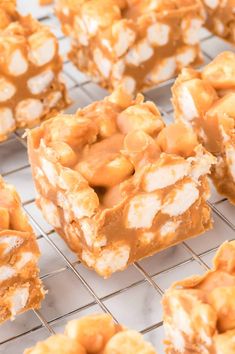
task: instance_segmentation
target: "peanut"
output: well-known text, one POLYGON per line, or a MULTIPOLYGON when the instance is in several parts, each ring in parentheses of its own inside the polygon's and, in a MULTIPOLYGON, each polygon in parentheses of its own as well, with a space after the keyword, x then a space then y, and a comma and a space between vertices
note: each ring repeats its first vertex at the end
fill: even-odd
POLYGON ((99 353, 103 349, 105 345, 109 340, 116 332, 116 327, 111 317, 105 314, 99 315, 93 315, 82 318, 78 320, 74 320, 69 322, 66 327, 65 332, 67 336, 77 341, 85 348, 87 352, 92 354, 95 353, 99 353))
POLYGON ((218 55, 211 63, 204 67, 202 71, 202 78, 208 82, 216 89, 226 89, 231 88, 235 86, 235 54, 231 52, 226 51, 218 55))
POLYGON ((66 167, 70 167, 76 164, 78 157, 70 146, 64 142, 60 142, 54 141, 56 142, 52 142, 49 144, 48 145, 55 150, 60 163, 64 166, 66 167))
POLYGON ((133 166, 128 159, 119 153, 120 150, 123 144, 123 135, 117 134, 100 142, 92 145, 89 149, 84 155, 82 160, 77 164, 76 169, 78 171, 84 176, 91 185, 96 186, 111 187, 122 182, 132 174, 134 170, 133 166))
POLYGON ((163 152, 179 155, 184 157, 188 157, 192 155, 195 147, 198 145, 197 137, 192 130, 182 123, 176 123, 168 126, 163 129, 159 134, 157 138, 157 142, 163 152))
POLYGON ((160 117, 160 115, 153 113, 153 107, 145 103, 137 104, 129 107, 121 113, 119 115, 117 119, 117 124, 121 132, 125 134, 137 129, 142 130, 148 134, 153 135, 157 133, 163 128, 164 124, 160 117))
POLYGON ((86 144, 93 143, 96 139, 98 133, 98 129, 96 125, 89 119, 74 116, 66 115, 60 115, 55 118, 49 121, 45 125, 45 137, 48 142, 64 142, 71 146, 74 149, 78 149, 82 147, 86 144))

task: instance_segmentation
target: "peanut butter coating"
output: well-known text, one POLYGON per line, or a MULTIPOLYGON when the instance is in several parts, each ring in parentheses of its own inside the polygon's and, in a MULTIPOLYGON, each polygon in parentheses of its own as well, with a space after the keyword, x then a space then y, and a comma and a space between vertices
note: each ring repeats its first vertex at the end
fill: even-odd
POLYGON ((192 126, 197 135, 199 140, 204 146, 209 151, 217 158, 217 162, 212 170, 211 177, 219 193, 223 194, 229 199, 231 203, 235 204, 235 137, 234 133, 235 123, 234 105, 235 99, 235 54, 231 52, 224 52, 219 55, 200 72, 197 72, 191 69, 184 69, 181 74, 177 79, 172 89, 176 121, 186 122, 192 126))
POLYGON ((117 91, 102 101, 94 103, 83 109, 78 110, 75 115, 59 115, 46 122, 28 134, 28 148, 34 181, 39 195, 37 203, 47 221, 51 224, 83 262, 102 276, 107 277, 113 273, 124 269, 135 261, 173 245, 187 238, 198 235, 211 227, 210 210, 206 203, 209 193, 206 175, 214 162, 213 156, 205 151, 198 142, 193 132, 181 123, 166 127, 156 106, 151 102, 145 102, 140 94, 133 100, 123 92, 117 91), (185 134, 185 140, 180 139, 183 130, 185 134))
POLYGON ((204 14, 200 1, 195 0, 191 1, 173 0, 166 1, 146 0, 133 1, 107 0, 81 0, 77 1, 65 0, 59 0, 56 5, 56 13, 61 22, 63 32, 72 38, 72 47, 69 57, 78 68, 89 75, 101 85, 111 91, 120 86, 130 94, 141 91, 171 78, 184 67, 190 65, 196 65, 202 62, 202 57, 199 44, 198 33, 204 21, 204 14))
POLYGON ((135 331, 126 329, 120 325, 115 324, 111 316, 106 314, 96 314, 81 318, 81 319, 69 321, 66 326, 64 334, 55 335, 42 342, 38 342, 34 347, 26 350, 23 354, 89 354, 122 354, 126 353, 131 354, 156 354, 155 350, 150 343, 144 341, 142 335, 135 331))
POLYGON ((10 319, 14 319, 15 316, 30 309, 35 309, 39 308, 41 302, 44 297, 44 291, 39 276, 39 270, 37 264, 40 254, 35 235, 31 227, 28 222, 27 218, 21 207, 19 196, 13 186, 5 184, 0 176, 0 323, 10 319))
POLYGON ((166 336, 166 354, 173 354, 180 353, 185 354, 190 353, 197 354, 206 353, 211 354, 220 353, 233 354, 235 349, 234 345, 235 331, 235 310, 234 306, 235 284, 235 241, 225 242, 219 249, 214 259, 213 268, 201 276, 194 276, 178 282, 174 283, 170 289, 166 292, 163 299, 164 317, 164 324, 166 336))
POLYGON ((0 141, 5 140, 11 132, 18 128, 31 127, 67 106, 68 102, 66 95, 66 89, 59 77, 62 67, 62 61, 58 53, 58 45, 56 37, 52 34, 48 28, 42 25, 30 16, 24 17, 18 14, 14 6, 15 2, 9 1, 3 1, 0 11, 0 141))
POLYGON ((234 14, 235 5, 234 0, 227 0, 223 1, 217 0, 202 0, 204 7, 205 5, 206 17, 206 21, 205 25, 211 32, 230 42, 234 44, 235 42, 235 12, 234 14))

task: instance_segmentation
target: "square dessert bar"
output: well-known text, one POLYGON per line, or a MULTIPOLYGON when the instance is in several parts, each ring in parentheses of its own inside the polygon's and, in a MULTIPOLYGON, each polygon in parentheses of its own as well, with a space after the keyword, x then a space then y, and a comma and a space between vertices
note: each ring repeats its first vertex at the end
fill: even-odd
POLYGON ((88 315, 80 319, 69 321, 66 326, 64 334, 58 334, 50 337, 46 340, 38 343, 32 348, 26 350, 23 354, 86 354, 90 353, 99 354, 156 354, 156 351, 150 343, 146 342, 141 334, 133 330, 129 330, 121 325, 115 324, 111 316, 104 314, 88 315))
POLYGON ((0 104, 0 141, 6 139, 9 134, 17 128, 31 127, 37 124, 42 120, 65 107, 68 103, 64 84, 60 81, 59 76, 62 66, 62 61, 58 53, 58 45, 56 37, 52 34, 48 28, 42 25, 30 16, 24 17, 18 14, 14 7, 15 1, 10 1, 0 0, 0 104))
POLYGON ((121 85, 129 93, 137 92, 171 78, 182 68, 190 64, 195 65, 201 63, 202 59, 198 38, 198 33, 204 21, 202 7, 200 1, 194 0, 169 0, 165 1, 147 0, 59 0, 56 6, 57 15, 61 22, 64 33, 72 38, 72 48, 69 57, 78 68, 89 75, 103 86, 111 91, 121 85))
POLYGON ((214 264, 213 269, 200 276, 193 276, 182 281, 176 282, 165 294, 163 299, 164 315, 164 324, 166 336, 166 354, 173 354, 179 353, 186 354, 190 353, 197 354, 207 353, 210 354, 231 354, 235 353, 235 306, 234 302, 235 294, 235 241, 230 242, 225 242, 219 249, 214 259, 214 264))
POLYGON ((172 90, 176 121, 182 121, 192 126, 197 134, 200 141, 208 151, 210 151, 217 158, 217 162, 212 171, 212 178, 219 193, 224 194, 234 205, 235 201, 235 104, 235 54, 231 52, 222 53, 208 65, 203 68, 202 72, 197 72, 192 69, 184 69, 176 81, 172 90))
POLYGON ((235 11, 234 13, 235 5, 234 0, 227 0, 223 1, 219 0, 202 0, 206 10, 207 15, 206 18, 206 27, 213 33, 235 44, 235 11))
POLYGON ((151 102, 145 102, 140 93, 134 101, 120 90, 102 101, 94 103, 72 115, 60 115, 45 122, 41 126, 28 133, 28 147, 34 180, 38 194, 37 203, 46 219, 56 230, 84 263, 106 278, 116 271, 125 269, 129 264, 188 238, 200 234, 211 227, 210 210, 206 203, 209 194, 209 190, 206 176, 215 158, 199 144, 192 130, 181 123, 166 127, 156 106, 151 102))
POLYGON ((44 291, 39 276, 39 270, 37 264, 40 254, 35 235, 31 227, 28 222, 27 218, 21 207, 20 199, 14 187, 5 183, 0 176, 0 323, 10 319, 14 319, 15 315, 31 309, 39 308, 41 302, 44 297, 44 291))

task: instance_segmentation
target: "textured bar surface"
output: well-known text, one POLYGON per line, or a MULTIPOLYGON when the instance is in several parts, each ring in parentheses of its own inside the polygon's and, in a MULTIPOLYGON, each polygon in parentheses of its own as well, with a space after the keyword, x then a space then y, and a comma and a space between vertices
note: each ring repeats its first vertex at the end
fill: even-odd
POLYGON ((202 60, 198 37, 198 33, 204 21, 202 7, 199 1, 195 0, 191 1, 173 0, 164 1, 140 0, 97 0, 93 1, 87 0, 72 1, 68 0, 59 0, 56 6, 57 15, 61 22, 64 33, 72 38, 72 48, 69 57, 80 70, 88 74, 101 85, 111 91, 120 85, 129 93, 141 91, 173 77, 183 66, 200 64, 202 60))
POLYGON ((234 44, 235 44, 235 4, 234 0, 222 0, 224 1, 216 0, 201 0, 205 6, 206 11, 207 15, 206 26, 211 32, 234 44))
POLYGON ((23 17, 16 12, 14 5, 15 1, 4 1, 0 0, 0 21, 0 141, 5 140, 11 132, 18 128, 31 127, 36 125, 42 120, 46 118, 67 106, 68 102, 64 85, 60 80, 59 75, 62 68, 62 62, 58 52, 58 45, 56 37, 50 32, 49 28, 41 24, 30 16, 23 17))
POLYGON ((190 353, 199 354, 205 353, 212 354, 216 353, 231 354, 235 353, 235 307, 234 303, 235 289, 235 241, 225 242, 219 249, 214 259, 214 264, 213 269, 200 276, 193 276, 182 281, 176 282, 166 293, 163 298, 164 314, 164 325, 167 338, 165 342, 167 354, 175 354, 179 353, 186 354, 190 353))
POLYGON ((217 157, 217 163, 212 171, 212 178, 219 193, 224 194, 234 205, 235 201, 235 133, 234 135, 235 121, 234 105, 235 99, 235 54, 231 52, 223 52, 209 64, 203 68, 201 72, 197 72, 192 69, 184 69, 176 81, 172 89, 173 93, 173 101, 175 109, 175 115, 176 121, 183 121, 192 126, 196 132, 203 146, 217 157))
POLYGON ((41 300, 44 298, 44 292, 39 276, 39 271, 37 264, 40 254, 35 235, 21 207, 20 200, 18 195, 14 187, 5 183, 0 176, 0 322, 4 322, 8 319, 14 319, 15 315, 26 311, 33 308, 39 308, 41 300))
POLYGON ((209 193, 206 175, 214 161, 214 157, 200 146, 193 131, 182 124, 174 124, 164 128, 164 123, 158 110, 152 102, 144 102, 143 96, 139 94, 135 100, 117 90, 109 97, 77 111, 76 115, 60 115, 44 123, 41 127, 29 132, 28 139, 29 156, 34 179, 39 196, 37 202, 48 222, 52 225, 84 263, 93 268, 101 275, 106 277, 118 270, 122 270, 135 261, 145 257, 190 237, 198 235, 211 227, 210 210, 206 203, 209 193))

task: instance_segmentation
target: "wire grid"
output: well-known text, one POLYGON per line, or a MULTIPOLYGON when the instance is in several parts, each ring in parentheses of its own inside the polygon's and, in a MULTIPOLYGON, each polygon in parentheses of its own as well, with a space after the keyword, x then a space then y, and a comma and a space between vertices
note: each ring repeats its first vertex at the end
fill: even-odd
MULTIPOLYGON (((235 239, 234 207, 224 198, 217 194, 212 185, 212 196, 209 203, 213 211, 214 223, 214 229, 197 238, 189 240, 153 256, 136 263, 123 272, 115 274, 108 280, 103 280, 92 271, 84 267, 45 221, 35 206, 35 194, 27 156, 26 143, 22 136, 21 132, 15 132, 8 141, 0 144, 0 172, 7 182, 14 184, 20 193, 24 208, 35 230, 42 255, 40 262, 41 276, 48 293, 40 311, 30 311, 16 318, 15 322, 8 322, 0 327, 0 353, 15 354, 22 353, 25 348, 35 344, 39 340, 45 339, 48 335, 62 331, 67 321, 94 312, 105 312, 111 314, 114 320, 139 331, 155 346, 159 354, 164 352, 162 341, 164 337, 162 323, 161 298, 165 290, 172 282, 193 274, 205 272, 211 265, 211 261, 218 247, 223 241, 235 239)), ((91 82, 89 78, 75 69, 71 63, 66 60, 66 53, 69 48, 69 39, 65 38, 59 29, 59 25, 50 7, 38 8, 33 0, 31 5, 35 15, 44 23, 50 26, 59 40, 61 53, 65 59, 63 77, 69 90, 70 96, 74 102, 67 112, 75 112, 78 107, 83 107, 95 100, 102 99, 108 92, 91 82)), ((172 107, 170 101, 170 88, 174 80, 170 80, 145 93, 146 98, 155 101, 168 123, 172 120, 172 107)), ((206 64, 221 51, 232 49, 228 44, 213 36, 204 29, 201 34, 203 54, 206 64)))

